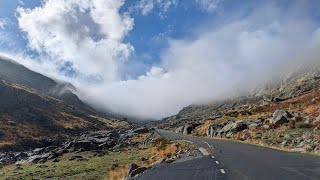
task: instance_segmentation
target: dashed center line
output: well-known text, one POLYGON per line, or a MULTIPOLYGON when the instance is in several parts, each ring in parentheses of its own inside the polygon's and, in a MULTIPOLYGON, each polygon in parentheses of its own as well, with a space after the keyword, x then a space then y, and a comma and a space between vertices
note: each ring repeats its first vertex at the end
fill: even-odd
POLYGON ((219 164, 219 162, 217 161, 214 162, 217 164, 219 164))
POLYGON ((220 169, 221 173, 224 174, 226 173, 224 169, 220 169))

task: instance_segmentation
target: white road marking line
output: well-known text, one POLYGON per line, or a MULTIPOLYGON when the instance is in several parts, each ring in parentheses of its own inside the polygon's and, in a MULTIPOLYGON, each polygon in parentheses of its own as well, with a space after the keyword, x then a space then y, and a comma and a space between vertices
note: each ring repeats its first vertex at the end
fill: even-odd
POLYGON ((210 149, 212 147, 208 142, 204 141, 203 142, 207 144, 210 149))
POLYGON ((188 140, 183 140, 183 141, 193 144, 193 142, 188 140))
POLYGON ((203 155, 208 156, 211 154, 204 148, 200 147, 199 150, 203 155))
POLYGON ((225 174, 226 173, 224 169, 220 169, 221 173, 225 174))
POLYGON ((212 156, 213 159, 216 157, 212 156))
POLYGON ((214 162, 217 164, 219 164, 219 162, 217 161, 214 162))

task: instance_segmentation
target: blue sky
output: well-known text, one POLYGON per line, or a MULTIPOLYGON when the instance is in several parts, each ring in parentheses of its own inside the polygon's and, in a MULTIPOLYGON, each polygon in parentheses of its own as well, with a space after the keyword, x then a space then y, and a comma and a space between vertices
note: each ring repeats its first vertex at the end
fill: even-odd
POLYGON ((244 1, 224 0, 105 0, 23 0, 0 1, 0 54, 14 59, 31 69, 51 77, 71 82, 78 88, 78 94, 80 98, 96 108, 145 119, 157 119, 177 113, 181 108, 193 103, 206 103, 233 96, 242 95, 251 91, 255 88, 285 74, 299 66, 320 63, 317 59, 320 40, 320 2, 315 0, 311 1, 264 1, 248 0, 244 1))
MULTIPOLYGON (((125 37, 124 41, 128 42, 133 45, 135 51, 133 59, 137 59, 147 66, 132 73, 135 75, 139 75, 149 68, 152 64, 159 63, 162 50, 168 46, 167 38, 172 38, 177 39, 187 37, 192 37, 193 31, 197 30, 198 27, 204 24, 211 24, 227 19, 225 13, 232 15, 233 9, 242 7, 243 14, 249 12, 255 1, 249 1, 245 4, 231 1, 226 1, 216 9, 211 11, 204 10, 198 3, 193 0, 189 0, 182 2, 176 1, 177 5, 173 5, 164 12, 162 8, 156 5, 152 11, 145 15, 144 15, 138 10, 132 10, 139 2, 138 0, 134 1, 129 1, 127 0, 119 11, 123 13, 129 13, 134 19, 134 27, 125 37)), ((13 0, 9 1, 0 1, 0 18, 7 22, 2 32, 6 37, 0 45, 0 49, 3 51, 12 51, 12 49, 19 51, 25 51, 28 55, 37 56, 38 52, 33 50, 28 47, 28 41, 25 37, 25 32, 22 32, 19 28, 16 9, 19 7, 34 9, 33 8, 41 6, 41 0, 28 0, 24 1, 18 0, 13 0), (8 39, 10 43, 6 42, 8 39)), ((214 4, 216 1, 212 1, 214 4)))

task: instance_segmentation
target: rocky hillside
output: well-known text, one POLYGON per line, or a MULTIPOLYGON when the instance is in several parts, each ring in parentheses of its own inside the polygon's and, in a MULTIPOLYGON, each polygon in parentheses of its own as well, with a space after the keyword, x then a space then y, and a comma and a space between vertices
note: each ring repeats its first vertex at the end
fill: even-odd
POLYGON ((207 105, 191 105, 181 110, 177 115, 163 119, 158 125, 160 128, 171 129, 181 133, 202 136, 225 138, 240 140, 258 144, 296 151, 307 152, 320 155, 320 67, 314 67, 290 75, 278 83, 269 85, 263 88, 258 89, 250 95, 246 96, 214 103, 207 105))
POLYGON ((71 84, 58 82, 42 75, 34 72, 13 61, 5 59, 0 59, 0 148, 8 150, 13 148, 18 149, 23 149, 42 144, 59 143, 62 139, 66 139, 76 134, 89 131, 107 130, 115 128, 128 126, 127 122, 107 118, 100 115, 93 109, 84 103, 71 91, 76 89, 71 84))

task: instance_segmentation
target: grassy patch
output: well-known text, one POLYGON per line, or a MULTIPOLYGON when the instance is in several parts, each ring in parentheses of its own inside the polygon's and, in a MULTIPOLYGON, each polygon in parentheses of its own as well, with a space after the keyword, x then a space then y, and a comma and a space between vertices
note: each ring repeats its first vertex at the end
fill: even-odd
POLYGON ((70 153, 63 156, 62 157, 60 162, 48 162, 41 164, 29 164, 23 165, 21 170, 16 169, 15 165, 6 166, 0 170, 0 179, 6 179, 10 180, 21 179, 27 180, 30 179, 43 179, 47 178, 64 179, 84 179, 88 180, 105 179, 109 179, 108 173, 108 169, 114 166, 123 166, 127 167, 131 163, 136 163, 142 165, 144 165, 137 161, 140 157, 144 157, 150 155, 146 149, 133 148, 120 152, 110 152, 100 157, 95 155, 93 152, 85 152, 76 154, 74 153, 70 153), (75 155, 79 155, 83 156, 87 160, 81 161, 68 161, 69 158, 75 155))
MULTIPOLYGON (((69 153, 62 156, 59 162, 48 162, 41 164, 31 164, 27 163, 22 165, 20 169, 15 165, 10 165, 0 168, 0 180, 16 180, 21 179, 25 180, 44 179, 49 179, 51 178, 56 179, 71 180, 75 179, 84 180, 98 180, 103 179, 107 180, 120 179, 126 176, 128 166, 132 163, 146 167, 148 166, 160 158, 165 157, 169 157, 181 150, 189 149, 193 147, 191 144, 183 141, 172 141, 166 138, 160 137, 153 142, 150 146, 146 147, 144 146, 122 149, 116 152, 106 151, 101 153, 93 152, 69 153), (76 160, 70 161, 69 159, 73 156, 82 156, 84 160, 76 160), (147 159, 142 162, 141 158, 147 159)), ((137 141, 142 141, 148 134, 136 136, 137 141)))

